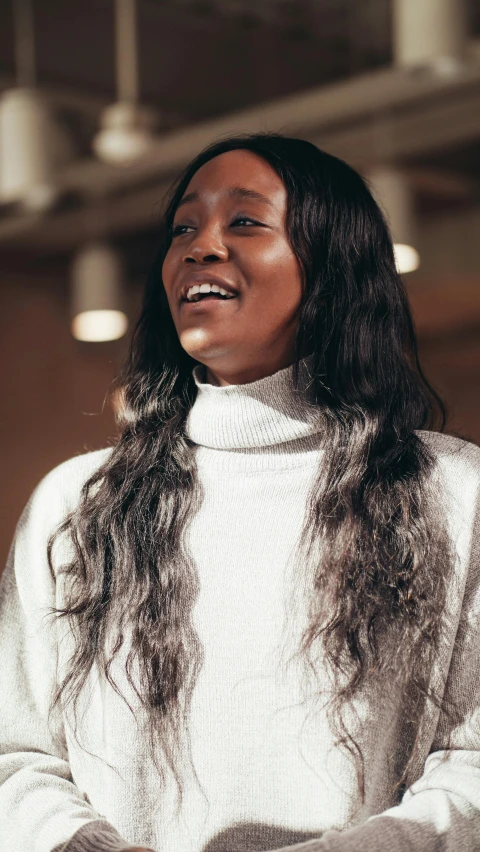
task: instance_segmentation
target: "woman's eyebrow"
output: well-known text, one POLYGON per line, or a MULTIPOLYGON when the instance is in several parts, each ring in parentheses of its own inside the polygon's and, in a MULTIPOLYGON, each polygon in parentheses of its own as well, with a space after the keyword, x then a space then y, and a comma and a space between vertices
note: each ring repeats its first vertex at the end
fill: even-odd
POLYGON ((229 189, 228 193, 230 197, 250 198, 254 200, 260 201, 269 205, 273 207, 271 200, 267 197, 261 193, 255 190, 242 187, 234 187, 229 189))
MULTIPOLYGON (((242 187, 232 187, 228 189, 228 195, 231 197, 250 198, 267 204, 273 207, 271 200, 266 196, 255 190, 242 187)), ((177 211, 182 205, 199 200, 199 194, 196 190, 185 195, 180 201, 177 206, 177 211)))

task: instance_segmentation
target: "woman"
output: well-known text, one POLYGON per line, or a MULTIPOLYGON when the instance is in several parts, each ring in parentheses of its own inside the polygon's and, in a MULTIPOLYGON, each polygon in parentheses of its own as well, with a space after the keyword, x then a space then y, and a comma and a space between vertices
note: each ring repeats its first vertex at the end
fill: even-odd
POLYGON ((148 284, 127 367, 119 380, 125 402, 116 446, 71 459, 53 470, 37 487, 20 521, 2 584, 1 637, 1 849, 41 852, 103 852, 135 848, 187 852, 295 848, 295 852, 407 852, 471 852, 480 848, 480 639, 479 514, 480 450, 469 442, 442 433, 446 412, 419 367, 413 324, 384 219, 362 178, 349 166, 305 141, 264 134, 226 139, 207 148, 187 168, 169 194, 158 258, 148 284))

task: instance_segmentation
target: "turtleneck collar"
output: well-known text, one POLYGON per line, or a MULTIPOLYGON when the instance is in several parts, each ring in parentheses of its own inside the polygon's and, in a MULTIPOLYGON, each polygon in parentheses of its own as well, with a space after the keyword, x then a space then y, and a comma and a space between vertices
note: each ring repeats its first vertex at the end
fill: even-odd
POLYGON ((268 447, 299 439, 315 436, 321 431, 320 420, 317 409, 309 404, 302 392, 311 378, 310 367, 314 356, 310 355, 300 361, 299 388, 298 393, 293 386, 293 365, 254 382, 236 385, 216 386, 205 381, 205 367, 197 364, 191 372, 197 387, 197 396, 187 418, 185 429, 186 436, 200 446, 214 449, 233 450, 268 447))

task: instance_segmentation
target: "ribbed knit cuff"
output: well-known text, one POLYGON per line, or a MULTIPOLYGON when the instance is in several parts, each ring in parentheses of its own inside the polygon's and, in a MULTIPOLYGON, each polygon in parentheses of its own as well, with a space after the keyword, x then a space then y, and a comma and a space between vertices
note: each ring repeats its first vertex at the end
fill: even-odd
POLYGON ((93 820, 80 827, 68 841, 60 847, 56 847, 52 852, 126 852, 132 845, 123 839, 114 827, 107 820, 93 820))

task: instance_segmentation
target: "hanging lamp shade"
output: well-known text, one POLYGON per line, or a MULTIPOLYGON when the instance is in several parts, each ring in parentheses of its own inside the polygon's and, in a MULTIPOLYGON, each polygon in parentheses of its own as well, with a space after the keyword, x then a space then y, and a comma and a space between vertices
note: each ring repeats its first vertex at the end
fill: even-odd
POLYGON ((100 129, 93 141, 93 149, 99 159, 114 165, 128 165, 148 153, 154 142, 159 119, 157 111, 138 102, 139 90, 139 72, 137 44, 137 7, 136 0, 115 0, 115 33, 117 101, 102 112, 100 129))
POLYGON ((125 311, 124 274, 122 262, 118 253, 106 243, 98 241, 91 243, 80 249, 74 258, 71 273, 72 301, 72 335, 79 340, 93 342, 113 340, 122 337, 127 330, 128 322, 125 311))
POLYGON ((455 75, 463 67, 467 35, 467 29, 465 0, 394 0, 393 9, 393 37, 395 64, 407 68, 426 68, 438 74, 449 76, 455 75))
POLYGON ((67 140, 55 121, 53 113, 39 92, 34 89, 18 87, 4 92, 0 98, 0 203, 7 203, 20 200, 28 209, 41 211, 51 206, 58 197, 59 192, 55 184, 55 174, 58 168, 68 160, 71 154, 67 140))
POLYGON ((415 247, 417 227, 413 192, 407 177, 400 170, 390 167, 382 166, 371 170, 367 177, 372 193, 385 215, 392 235, 397 270, 401 275, 413 271, 420 266, 420 255, 415 247))
POLYGON ((5 91, 0 97, 0 204, 20 203, 31 210, 40 212, 46 210, 56 201, 60 194, 56 184, 55 176, 57 169, 73 156, 72 146, 65 132, 58 122, 50 105, 36 87, 34 23, 32 0, 13 0, 14 26, 14 43, 15 47, 17 87, 5 91))
POLYGON ((93 149, 98 158, 106 162, 116 165, 127 165, 147 154, 155 138, 155 131, 158 124, 158 116, 154 111, 147 107, 125 101, 112 104, 103 111, 101 118, 101 128, 93 141, 93 149))

